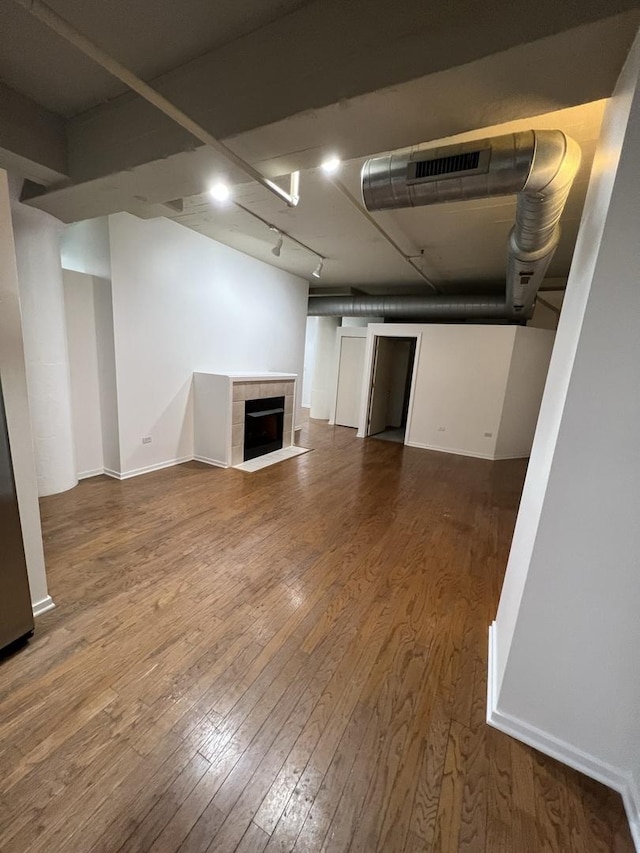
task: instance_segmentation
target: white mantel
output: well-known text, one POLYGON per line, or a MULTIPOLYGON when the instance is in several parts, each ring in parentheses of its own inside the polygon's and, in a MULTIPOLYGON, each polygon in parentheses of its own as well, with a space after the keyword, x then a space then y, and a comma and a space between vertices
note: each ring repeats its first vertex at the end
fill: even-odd
POLYGON ((294 442, 293 414, 297 375, 277 372, 248 372, 216 373, 194 372, 194 385, 195 417, 194 423, 195 460, 220 467, 235 466, 243 462, 245 405, 245 400, 282 396, 285 400, 283 447, 291 446, 294 442))

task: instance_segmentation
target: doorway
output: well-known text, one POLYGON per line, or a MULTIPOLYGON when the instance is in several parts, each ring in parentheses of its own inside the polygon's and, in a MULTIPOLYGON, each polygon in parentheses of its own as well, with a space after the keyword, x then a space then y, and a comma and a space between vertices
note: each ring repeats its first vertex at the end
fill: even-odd
POLYGON ((401 443, 405 442, 416 349, 416 337, 397 337, 375 336, 372 377, 369 402, 367 435, 384 440, 401 443))

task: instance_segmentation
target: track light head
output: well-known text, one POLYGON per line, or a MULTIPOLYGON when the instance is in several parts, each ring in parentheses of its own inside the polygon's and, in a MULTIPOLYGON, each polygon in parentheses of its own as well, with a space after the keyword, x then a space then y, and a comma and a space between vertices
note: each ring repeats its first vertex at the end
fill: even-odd
POLYGON ((280 257, 281 251, 283 244, 283 236, 281 233, 277 242, 275 246, 271 249, 272 254, 276 257, 280 257))
POLYGON ((323 259, 321 259, 314 271, 313 270, 312 274, 314 277, 319 279, 321 276, 323 269, 323 259))

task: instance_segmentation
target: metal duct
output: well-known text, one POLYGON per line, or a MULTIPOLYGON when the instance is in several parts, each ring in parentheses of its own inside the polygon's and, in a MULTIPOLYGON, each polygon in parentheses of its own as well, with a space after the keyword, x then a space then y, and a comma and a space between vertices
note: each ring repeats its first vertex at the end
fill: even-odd
POLYGON ((394 297, 356 296, 352 297, 309 297, 308 316, 370 317, 374 316, 397 319, 450 320, 482 319, 493 320, 522 320, 505 303, 504 297, 496 296, 475 297, 471 296, 398 296, 394 297))
MULTIPOLYGON (((568 195, 580 164, 581 154, 578 144, 559 130, 529 131, 436 148, 421 146, 368 160, 363 166, 361 180, 365 208, 374 211, 517 194, 516 222, 509 236, 507 266, 505 308, 514 318, 525 320, 531 315, 536 295, 558 243, 560 234, 559 222, 568 195)), ((478 316, 475 303, 470 301, 471 316, 478 316)))

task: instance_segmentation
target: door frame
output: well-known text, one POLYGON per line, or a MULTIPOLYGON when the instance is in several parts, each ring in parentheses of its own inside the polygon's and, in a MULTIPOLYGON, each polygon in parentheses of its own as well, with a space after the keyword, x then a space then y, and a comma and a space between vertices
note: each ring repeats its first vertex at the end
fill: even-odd
POLYGON ((375 348, 375 338, 379 337, 402 338, 414 338, 416 342, 412 371, 406 430, 405 435, 405 445, 409 435, 412 419, 417 372, 416 367, 419 361, 422 336, 422 332, 417 330, 413 324, 399 325, 372 324, 367 327, 367 342, 365 354, 365 370, 358 431, 357 438, 368 438, 368 418, 372 391, 375 348))

